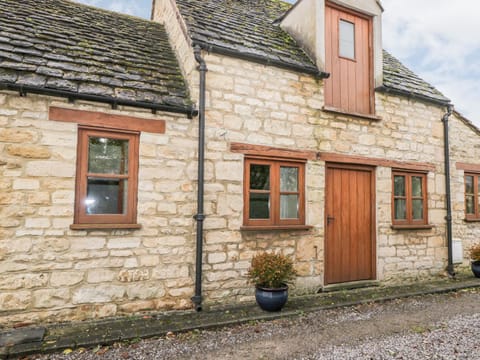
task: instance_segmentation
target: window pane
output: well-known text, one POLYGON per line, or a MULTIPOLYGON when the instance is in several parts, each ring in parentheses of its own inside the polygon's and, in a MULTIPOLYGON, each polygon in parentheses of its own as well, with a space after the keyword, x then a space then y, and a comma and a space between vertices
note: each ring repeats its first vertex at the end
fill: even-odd
POLYGON ((412 201, 413 210, 412 208, 412 218, 415 220, 422 220, 423 218, 423 200, 417 199, 416 199, 412 201))
POLYGON ((113 139, 102 137, 89 137, 89 148, 88 152, 89 156, 88 165, 88 172, 93 173, 116 174, 128 174, 128 140, 113 139))
POLYGON ((250 189, 257 190, 270 190, 270 165, 260 165, 250 164, 250 189))
POLYGON ((283 165, 280 169, 280 191, 283 192, 297 192, 298 190, 298 168, 296 167, 283 167, 283 165))
POLYGON ((474 180, 473 176, 465 176, 465 193, 469 194, 473 194, 474 192, 474 180))
POLYGON ((339 25, 339 55, 343 57, 354 59, 355 57, 355 28, 353 23, 348 22, 344 20, 340 20, 339 25))
POLYGON ((394 177, 394 195, 397 196, 405 196, 405 176, 401 176, 397 175, 395 176, 394 177))
POLYGON ((394 218, 397 220, 405 220, 406 218, 406 200, 404 199, 395 199, 394 202, 394 218))
POLYGON ((87 189, 87 197, 85 200, 86 210, 86 214, 124 214, 126 209, 127 191, 127 180, 114 179, 110 179, 88 178, 87 189))
POLYGON ((250 202, 249 219, 270 219, 270 198, 269 194, 250 193, 250 202))
POLYGON ((415 197, 422 197, 423 192, 422 189, 422 177, 412 176, 412 196, 415 197))
POLYGON ((469 214, 473 214, 475 213, 474 206, 474 196, 466 196, 466 213, 469 214))
POLYGON ((298 214, 298 195, 281 195, 280 202, 280 218, 283 219, 298 219, 299 215, 298 214))

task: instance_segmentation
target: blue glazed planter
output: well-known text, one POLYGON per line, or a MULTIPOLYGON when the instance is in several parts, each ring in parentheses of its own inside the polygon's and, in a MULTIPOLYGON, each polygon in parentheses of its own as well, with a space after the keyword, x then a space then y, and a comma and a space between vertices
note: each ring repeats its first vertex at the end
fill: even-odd
POLYGON ((280 311, 285 304, 287 300, 288 296, 288 285, 281 288, 263 288, 257 286, 256 289, 255 296, 257 304, 264 310, 273 312, 276 311, 280 311))
POLYGON ((475 276, 475 277, 480 278, 480 261, 472 261, 471 263, 471 267, 472 271, 475 276))

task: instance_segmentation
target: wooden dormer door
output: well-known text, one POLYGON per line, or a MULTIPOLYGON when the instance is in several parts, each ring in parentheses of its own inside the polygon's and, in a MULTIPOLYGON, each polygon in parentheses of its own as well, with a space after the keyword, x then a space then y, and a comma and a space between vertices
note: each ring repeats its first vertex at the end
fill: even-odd
POLYGON ((325 11, 325 31, 326 37, 325 42, 326 60, 325 69, 331 76, 325 80, 325 103, 326 109, 337 110, 345 112, 372 115, 374 114, 374 108, 372 44, 373 39, 372 32, 372 22, 371 18, 349 10, 338 7, 333 4, 327 3, 325 11))

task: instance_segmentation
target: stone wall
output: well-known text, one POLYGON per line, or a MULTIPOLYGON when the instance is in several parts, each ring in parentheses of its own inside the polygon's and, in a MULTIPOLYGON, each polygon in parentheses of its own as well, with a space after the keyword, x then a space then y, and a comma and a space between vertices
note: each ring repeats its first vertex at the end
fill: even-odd
MULTIPOLYGON (((0 316, 2 323, 90 318, 153 310, 190 308, 194 288, 195 232, 197 157, 197 120, 164 113, 153 115, 148 112, 126 108, 112 110, 106 105, 79 102, 73 105, 59 99, 30 95, 23 98, 12 92, 2 92, 0 96, 0 316), (77 124, 48 121, 49 105, 166 120, 166 134, 141 134, 140 152, 138 221, 143 227, 139 230, 72 231, 75 175, 77 124)), ((293 257, 299 274, 295 293, 316 291, 323 286, 324 254, 325 154, 343 155, 346 162, 362 163, 364 159, 388 160, 395 163, 424 163, 435 169, 428 173, 428 205, 431 230, 394 230, 391 226, 392 165, 382 162, 375 168, 377 279, 387 283, 443 274, 447 259, 445 232, 445 188, 442 117, 446 109, 438 106, 392 95, 376 93, 376 113, 380 119, 373 120, 323 111, 323 82, 313 77, 273 67, 203 52, 208 67, 206 128, 204 274, 203 290, 206 303, 230 304, 253 299, 253 291, 245 276, 252 256, 260 250, 280 251, 293 257), (318 160, 308 160, 306 168, 306 222, 313 229, 297 231, 242 231, 243 197, 243 154, 229 150, 232 142, 316 152, 318 160)), ((454 116, 451 121, 454 217, 454 234, 468 247, 478 236, 478 225, 463 222, 463 171, 454 168, 457 161, 480 164, 478 134, 461 118, 454 116)), ((187 38, 179 29, 172 29, 179 44, 174 48, 184 54, 182 67, 194 98, 198 95, 198 76, 187 38)))
MULTIPOLYGON (((323 285, 325 161, 308 161, 307 174, 307 223, 315 228, 305 233, 289 231, 255 232, 239 231, 242 221, 242 205, 243 155, 229 152, 229 143, 236 142, 351 156, 392 160, 405 163, 427 163, 435 169, 428 174, 428 195, 429 219, 433 229, 419 230, 392 230, 391 209, 392 167, 378 166, 376 170, 377 244, 377 279, 385 281, 398 281, 403 278, 427 277, 443 273, 447 257, 445 234, 445 196, 443 154, 443 133, 441 119, 445 109, 414 100, 376 93, 376 114, 382 119, 370 120, 321 111, 323 105, 322 82, 308 76, 241 60, 204 53, 209 71, 207 75, 207 159, 215 176, 215 188, 220 194, 207 201, 212 211, 206 221, 206 253, 215 252, 215 257, 207 258, 206 279, 216 281, 206 283, 209 299, 220 299, 226 295, 248 295, 248 291, 228 288, 231 283, 237 285, 242 276, 242 271, 235 271, 238 266, 248 267, 248 261, 256 251, 267 249, 280 250, 294 257, 302 278, 298 279, 296 292, 311 291, 323 285), (245 261, 238 264, 237 259, 245 261)), ((351 163, 362 163, 356 157, 351 163)))
POLYGON ((78 103, 72 106, 63 100, 31 95, 19 97, 17 93, 0 93, 0 318, 2 323, 91 318, 147 310, 190 307, 190 300, 193 290, 194 263, 193 216, 195 206, 196 160, 197 144, 195 123, 184 116, 167 114, 153 115, 147 111, 124 108, 116 111, 100 104, 78 103), (141 230, 94 230, 86 231, 70 230, 69 226, 73 223, 77 130, 77 124, 48 120, 49 105, 166 120, 166 134, 142 133, 140 137, 140 159, 138 199, 138 223, 142 225, 141 230))
POLYGON ((464 170, 457 168, 457 163, 463 163, 472 165, 478 168, 477 172, 480 172, 480 130, 472 125, 469 121, 463 118, 460 114, 455 113, 449 118, 450 158, 452 197, 452 204, 453 240, 462 240, 464 257, 463 266, 469 265, 468 248, 472 245, 480 242, 480 222, 469 222, 465 221, 465 193, 464 170))

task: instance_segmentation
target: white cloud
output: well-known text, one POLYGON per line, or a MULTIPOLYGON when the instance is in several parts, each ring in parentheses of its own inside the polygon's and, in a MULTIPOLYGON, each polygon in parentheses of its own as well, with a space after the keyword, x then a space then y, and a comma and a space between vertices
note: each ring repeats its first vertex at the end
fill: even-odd
POLYGON ((110 4, 108 5, 108 9, 114 11, 131 15, 140 16, 144 11, 144 9, 142 9, 142 6, 145 1, 140 1, 136 2, 128 1, 110 1, 110 4))
POLYGON ((89 5, 107 9, 113 11, 141 17, 148 18, 150 14, 151 0, 138 0, 134 1, 126 0, 74 0, 77 2, 89 5))
POLYGON ((480 22, 478 18, 480 11, 480 2, 469 0, 461 0, 454 2, 450 0, 382 0, 385 11, 383 17, 383 37, 384 47, 397 57, 407 66, 450 98, 458 110, 478 125, 480 125, 480 38, 478 34, 480 30, 480 22))

